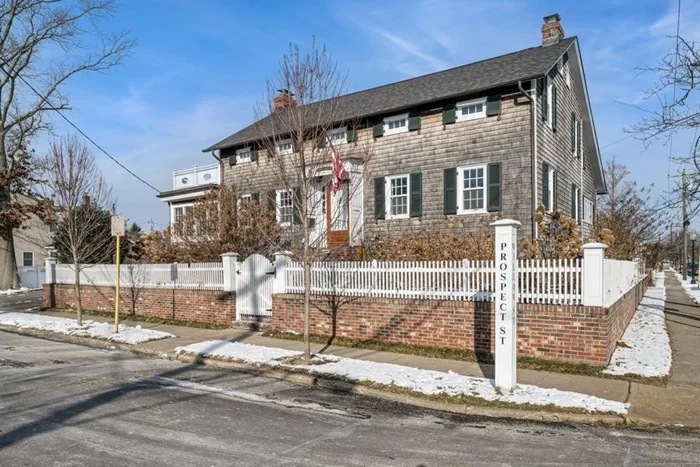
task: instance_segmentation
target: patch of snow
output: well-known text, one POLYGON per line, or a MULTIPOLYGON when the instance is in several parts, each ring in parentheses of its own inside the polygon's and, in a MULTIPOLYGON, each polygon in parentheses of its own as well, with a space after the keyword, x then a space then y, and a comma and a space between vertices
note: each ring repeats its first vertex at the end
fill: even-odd
POLYGON ((83 326, 78 326, 77 320, 73 319, 15 312, 0 312, 0 324, 17 327, 21 329, 36 329, 70 335, 96 338, 114 342, 129 344, 135 344, 172 337, 172 334, 148 329, 141 329, 120 324, 118 333, 113 333, 113 323, 101 323, 89 320, 83 320, 83 326))
POLYGON ((666 326, 664 309, 666 297, 665 284, 665 277, 663 273, 657 273, 655 277, 656 286, 648 288, 635 314, 621 339, 628 347, 617 346, 608 366, 603 372, 614 375, 637 375, 645 377, 664 377, 670 373, 672 362, 672 354, 668 332, 666 326))
POLYGON ((691 279, 690 278, 683 280, 681 273, 676 272, 675 275, 679 281, 686 294, 696 303, 700 303, 700 283, 692 284, 690 283, 691 279))
POLYGON ((31 291, 38 290, 42 290, 40 289, 35 289, 24 287, 22 287, 18 289, 12 289, 2 290, 0 291, 0 295, 12 295, 21 293, 25 293, 31 291))
POLYGON ((318 355, 328 362, 321 365, 292 365, 279 362, 281 358, 301 355, 300 352, 227 341, 206 341, 176 348, 176 352, 207 357, 228 359, 249 364, 301 369, 311 374, 339 376, 349 380, 360 382, 364 381, 385 385, 394 385, 427 395, 472 396, 491 401, 496 401, 543 406, 550 405, 566 408, 580 408, 590 412, 610 412, 620 414, 627 414, 629 403, 613 401, 573 392, 542 388, 530 385, 518 385, 513 394, 500 394, 494 389, 493 380, 464 376, 450 371, 446 373, 432 370, 424 370, 387 363, 379 363, 332 356, 318 355))

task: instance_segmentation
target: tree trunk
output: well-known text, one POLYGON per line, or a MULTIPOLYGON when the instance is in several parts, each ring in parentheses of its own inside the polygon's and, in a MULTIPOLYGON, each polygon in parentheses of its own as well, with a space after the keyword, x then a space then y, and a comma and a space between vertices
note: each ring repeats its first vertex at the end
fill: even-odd
POLYGON ((310 295, 311 275, 311 265, 309 260, 305 260, 304 269, 304 298, 303 321, 303 329, 304 345, 305 359, 310 361, 311 355, 310 345, 309 324, 310 295))
POLYGON ((80 275, 80 270, 77 265, 73 265, 75 266, 74 273, 74 284, 76 296, 77 303, 76 304, 77 318, 77 322, 78 326, 82 326, 82 303, 81 298, 80 275))
MULTIPOLYGON (((19 277, 17 271, 16 259, 14 248, 13 231, 11 227, 7 225, 0 225, 0 290, 12 289, 19 288, 19 277)), ((5 189, 0 189, 0 212, 4 212, 9 207, 10 201, 10 193, 5 189)))

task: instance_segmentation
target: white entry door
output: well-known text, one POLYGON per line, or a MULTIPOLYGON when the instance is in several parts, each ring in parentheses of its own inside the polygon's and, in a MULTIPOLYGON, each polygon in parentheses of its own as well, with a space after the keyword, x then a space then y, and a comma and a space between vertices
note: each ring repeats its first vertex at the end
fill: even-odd
POLYGON ((274 276, 274 266, 268 259, 259 254, 253 254, 246 259, 240 266, 237 275, 236 308, 237 320, 248 319, 255 319, 267 317, 271 317, 272 313, 272 291, 274 276))

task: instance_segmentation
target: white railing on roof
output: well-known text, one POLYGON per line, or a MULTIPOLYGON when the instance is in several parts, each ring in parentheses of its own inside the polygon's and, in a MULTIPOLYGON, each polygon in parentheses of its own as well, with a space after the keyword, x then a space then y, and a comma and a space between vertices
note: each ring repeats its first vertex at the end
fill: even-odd
MULTIPOLYGON (((311 268, 311 294, 394 298, 486 301, 494 301, 495 277, 494 261, 464 261, 423 261, 401 262, 382 261, 362 262, 314 262, 311 268)), ((518 265, 519 299, 520 303, 581 304, 581 259, 571 260, 520 260, 518 265)), ((304 293, 304 269, 302 263, 292 262, 285 270, 285 293, 304 293)))
MULTIPOLYGON (((223 290, 224 279, 223 264, 219 262, 209 263, 155 264, 123 264, 120 268, 120 282, 122 287, 195 289, 210 290, 223 290), (173 268, 177 269, 176 280, 173 280, 173 268)), ((81 285, 114 286, 116 282, 116 265, 112 264, 87 265, 80 273, 81 285)), ((73 268, 65 264, 57 264, 55 283, 70 284, 75 283, 75 273, 73 268)))
POLYGON ((173 171, 173 182, 172 189, 175 190, 211 184, 220 184, 220 167, 217 163, 200 166, 196 166, 186 169, 181 169, 173 171))

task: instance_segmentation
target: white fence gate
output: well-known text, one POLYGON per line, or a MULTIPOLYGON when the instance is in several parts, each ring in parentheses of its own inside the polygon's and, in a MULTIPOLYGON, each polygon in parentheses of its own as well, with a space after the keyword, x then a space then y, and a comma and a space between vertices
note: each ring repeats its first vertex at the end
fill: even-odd
POLYGON ((236 290, 236 304, 237 320, 244 318, 251 318, 272 317, 272 293, 275 268, 271 262, 263 256, 259 254, 253 254, 240 264, 239 270, 237 271, 236 290))
POLYGON ((20 282, 22 286, 27 288, 34 289, 41 288, 45 280, 45 266, 23 266, 18 268, 19 278, 20 276, 20 282))

